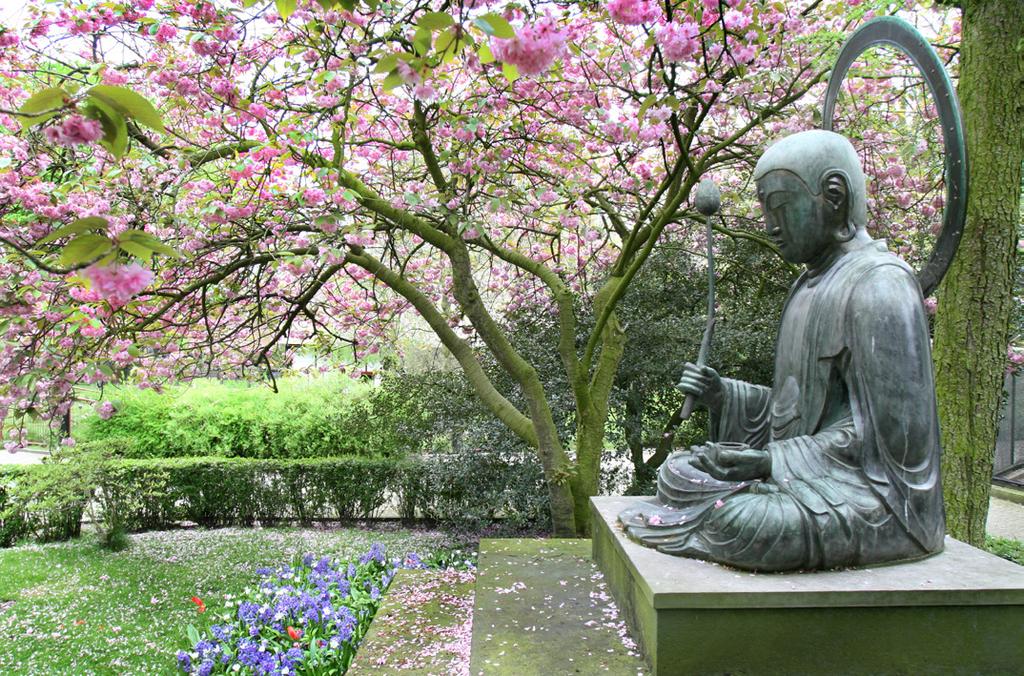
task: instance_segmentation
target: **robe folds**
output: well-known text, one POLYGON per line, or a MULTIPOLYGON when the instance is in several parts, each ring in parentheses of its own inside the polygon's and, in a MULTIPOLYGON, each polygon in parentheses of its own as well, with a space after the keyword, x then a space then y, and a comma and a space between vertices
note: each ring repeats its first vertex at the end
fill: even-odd
POLYGON ((940 444, 928 328, 919 286, 912 270, 879 242, 871 242, 799 277, 784 306, 776 350, 773 388, 723 378, 725 402, 712 417, 711 441, 741 442, 768 451, 771 461, 771 478, 742 482, 718 481, 689 465, 689 452, 675 452, 659 470, 657 497, 629 508, 618 517, 631 537, 664 552, 719 562, 750 570, 776 571, 857 566, 920 558, 942 550, 945 529, 940 476, 940 444))

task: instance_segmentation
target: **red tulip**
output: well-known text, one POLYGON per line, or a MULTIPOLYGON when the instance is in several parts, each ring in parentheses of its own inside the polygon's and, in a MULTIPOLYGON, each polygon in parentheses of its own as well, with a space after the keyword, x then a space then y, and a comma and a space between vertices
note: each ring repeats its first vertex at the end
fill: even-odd
POLYGON ((289 625, 286 629, 288 636, 294 641, 298 641, 302 636, 302 631, 294 628, 289 625))
POLYGON ((198 606, 197 612, 202 613, 206 611, 206 607, 203 601, 198 597, 194 596, 191 597, 191 601, 198 606))

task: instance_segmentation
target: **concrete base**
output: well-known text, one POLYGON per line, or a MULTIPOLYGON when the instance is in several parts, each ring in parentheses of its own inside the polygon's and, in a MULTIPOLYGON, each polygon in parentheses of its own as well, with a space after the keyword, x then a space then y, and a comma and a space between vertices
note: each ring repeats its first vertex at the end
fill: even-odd
POLYGON ((943 553, 918 562, 852 570, 779 574, 755 574, 705 562, 666 555, 628 540, 617 521, 616 516, 638 497, 593 497, 593 555, 655 674, 1024 674, 1024 568, 948 537, 943 553))

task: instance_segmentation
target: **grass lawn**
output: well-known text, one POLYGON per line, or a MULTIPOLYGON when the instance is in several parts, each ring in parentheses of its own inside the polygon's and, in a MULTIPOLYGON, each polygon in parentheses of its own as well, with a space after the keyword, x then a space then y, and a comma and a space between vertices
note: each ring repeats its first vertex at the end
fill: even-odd
POLYGON ((175 652, 188 646, 184 628, 191 623, 200 628, 222 620, 224 594, 237 594, 258 580, 254 569, 292 560, 308 552, 345 559, 363 555, 375 541, 383 544, 390 558, 414 551, 421 554, 454 545, 449 536, 435 531, 352 529, 330 531, 294 529, 236 529, 167 531, 132 535, 130 549, 116 554, 99 548, 89 535, 76 542, 0 549, 0 674, 153 674, 176 673, 175 652), (201 615, 190 599, 195 595, 204 601, 208 610, 201 615))
POLYGON ((997 537, 989 535, 986 538, 985 548, 990 552, 1004 558, 1024 566, 1024 542, 1012 539, 997 537))

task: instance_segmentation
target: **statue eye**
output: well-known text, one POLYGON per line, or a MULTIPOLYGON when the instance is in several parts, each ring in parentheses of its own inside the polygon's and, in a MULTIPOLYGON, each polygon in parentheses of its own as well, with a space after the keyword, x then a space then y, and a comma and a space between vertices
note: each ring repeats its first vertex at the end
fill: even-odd
POLYGON ((767 196, 765 204, 768 209, 774 211, 782 207, 788 202, 790 197, 789 193, 783 192, 776 192, 767 196))

